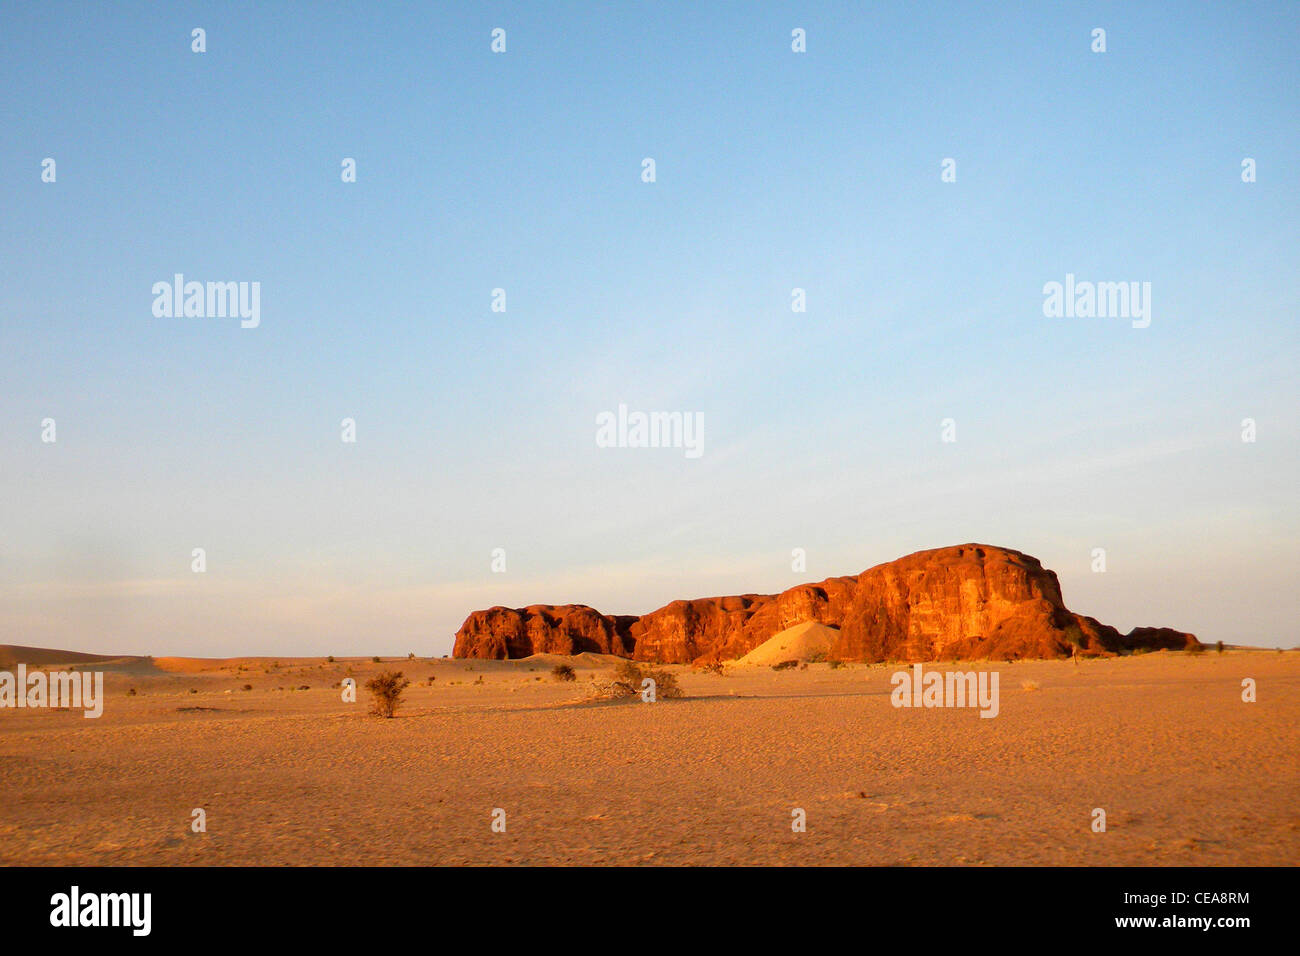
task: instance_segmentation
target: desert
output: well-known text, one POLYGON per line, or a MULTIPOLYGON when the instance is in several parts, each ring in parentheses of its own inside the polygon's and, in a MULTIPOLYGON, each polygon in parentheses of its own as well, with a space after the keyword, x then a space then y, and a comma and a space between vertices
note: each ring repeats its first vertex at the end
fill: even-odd
POLYGON ((1000 673, 1000 712, 990 721, 973 709, 898 708, 891 704, 891 677, 907 664, 807 661, 775 670, 771 664, 663 665, 681 685, 681 699, 601 699, 593 693, 623 659, 588 653, 505 660, 430 658, 115 658, 5 645, 0 666, 97 669, 106 675, 104 716, 88 721, 78 710, 0 710, 0 863, 7 865, 639 865, 1294 865, 1300 861, 1300 652, 1275 650, 1171 651, 1053 660, 934 662, 925 669, 1000 673), (392 670, 412 681, 394 719, 369 716, 364 683, 392 670), (340 687, 348 676, 359 683, 356 703, 344 702, 340 687), (1253 703, 1242 699, 1245 679, 1258 689, 1253 703), (555 679, 559 664, 572 667, 574 680, 555 679), (1094 831, 1095 810, 1105 811, 1105 832, 1094 831), (805 812, 804 832, 791 828, 796 810, 805 812))

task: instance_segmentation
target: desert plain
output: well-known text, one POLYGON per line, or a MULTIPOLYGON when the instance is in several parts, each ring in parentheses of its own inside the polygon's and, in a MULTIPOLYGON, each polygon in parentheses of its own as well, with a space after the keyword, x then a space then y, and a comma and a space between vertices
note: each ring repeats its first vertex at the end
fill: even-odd
MULTIPOLYGON (((593 654, 511 660, 324 658, 80 658, 71 665, 105 672, 105 712, 96 720, 74 710, 0 709, 0 863, 8 865, 695 865, 1294 865, 1300 862, 1300 652, 1234 649, 1069 660, 927 664, 927 668, 999 672, 999 715, 983 720, 976 709, 907 709, 891 705, 891 675, 906 664, 727 665, 721 673, 671 665, 685 697, 671 700, 592 700, 592 686, 610 676, 619 659, 593 654), (394 719, 369 716, 366 679, 396 669, 413 681, 394 719), (349 675, 359 684, 356 703, 344 702, 339 684, 349 675), (574 666, 575 681, 555 680, 551 670, 563 660, 574 666), (1245 677, 1256 682, 1256 702, 1241 699, 1245 677), (1096 809, 1106 813, 1106 830, 1093 832, 1096 809), (791 828, 798 809, 807 821, 803 833, 791 828), (206 832, 191 826, 201 808, 206 832)), ((0 656, 51 669, 69 666, 54 653, 7 647, 0 656)))

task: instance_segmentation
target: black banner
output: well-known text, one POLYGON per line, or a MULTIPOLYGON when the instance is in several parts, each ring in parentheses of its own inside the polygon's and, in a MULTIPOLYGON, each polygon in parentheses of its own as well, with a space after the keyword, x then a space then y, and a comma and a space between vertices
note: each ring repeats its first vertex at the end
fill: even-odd
POLYGON ((1117 869, 854 869, 636 868, 543 870, 524 868, 185 868, 13 868, 0 871, 7 911, 6 940, 110 938, 128 943, 191 943, 217 932, 234 932, 246 942, 298 943, 410 937, 438 946, 469 932, 493 947, 525 936, 533 946, 547 939, 598 939, 607 932, 634 944, 643 933, 649 946, 680 933, 685 943, 699 927, 739 942, 779 933, 822 934, 829 925, 854 926, 869 939, 897 935, 920 944, 971 942, 1009 934, 1045 941, 1133 938, 1146 944, 1200 940, 1223 946, 1262 929, 1275 935, 1287 928, 1281 912, 1294 873, 1281 869, 1151 868, 1117 869))

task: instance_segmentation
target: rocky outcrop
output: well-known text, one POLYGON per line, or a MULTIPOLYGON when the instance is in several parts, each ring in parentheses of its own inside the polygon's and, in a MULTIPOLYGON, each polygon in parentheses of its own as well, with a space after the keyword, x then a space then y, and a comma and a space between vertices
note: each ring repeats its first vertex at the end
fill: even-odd
POLYGON ((512 659, 542 652, 568 654, 591 651, 656 662, 675 663, 737 659, 786 628, 809 621, 836 627, 840 633, 830 657, 851 661, 1040 658, 1121 653, 1140 649, 1185 648, 1199 644, 1194 636, 1166 628, 1137 628, 1126 635, 1089 617, 1073 614, 1064 605, 1057 576, 1032 557, 1007 548, 969 544, 916 553, 851 576, 796 586, 776 595, 748 595, 675 601, 644 616, 609 616, 582 605, 497 608, 471 613, 456 635, 454 657, 512 659))
POLYGON ((633 657, 634 641, 629 634, 629 628, 638 619, 634 616, 608 616, 584 605, 548 606, 536 605, 518 609, 498 607, 472 613, 457 633, 453 656, 494 659, 513 659, 539 653, 572 654, 588 652, 633 657))

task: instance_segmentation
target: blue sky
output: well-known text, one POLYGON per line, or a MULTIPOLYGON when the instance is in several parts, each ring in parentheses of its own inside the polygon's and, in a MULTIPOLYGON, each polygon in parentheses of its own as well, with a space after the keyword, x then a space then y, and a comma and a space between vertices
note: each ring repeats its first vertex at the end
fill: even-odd
POLYGON ((674 598, 779 589, 861 569, 920 549, 977 540, 1030 552, 1060 574, 1068 606, 1122 628, 1165 624, 1231 642, 1295 646, 1300 557, 1298 400, 1300 7, 1295 4, 262 4, 6 4, 0 11, 0 601, 0 642, 154 654, 445 653, 467 612, 495 604, 586 602, 607 612, 644 613, 674 598), (224 318, 155 318, 150 287, 178 272, 196 280, 261 282, 261 326, 224 318), (701 413, 705 454, 595 446, 595 415, 617 407, 701 413), (1152 283, 1151 327, 1115 318, 1044 318, 1042 286, 1066 277, 1152 283), (340 181, 342 158, 357 159, 357 183, 340 181), (192 28, 206 29, 207 53, 190 52, 192 28), (492 28, 507 30, 507 52, 490 52, 492 28), (339 441, 344 417, 357 420, 356 444, 339 441), (1242 158, 1257 160, 1258 182, 1241 182, 1242 158), (207 550, 207 573, 190 572, 194 547, 207 550), (793 287, 807 289, 807 312, 791 312, 793 287), (807 573, 791 571, 791 549, 807 550, 807 573), (807 53, 790 51, 793 28, 807 30, 807 53), (1090 51, 1093 28, 1107 30, 1107 53, 1090 51), (943 158, 957 160, 957 182, 940 182, 943 158), (506 289, 507 312, 490 311, 492 289, 506 289), (57 182, 41 182, 43 158, 57 160, 57 182), (44 418, 56 419, 57 443, 40 441, 44 418), (657 181, 641 182, 642 158, 655 158, 657 181), (955 420, 957 442, 940 442, 942 419, 955 420), (1257 441, 1241 441, 1242 419, 1257 421, 1257 441), (1090 570, 1096 547, 1107 549, 1106 573, 1090 570), (506 573, 489 569, 496 547, 506 549, 506 573))

